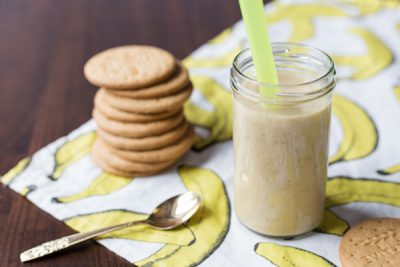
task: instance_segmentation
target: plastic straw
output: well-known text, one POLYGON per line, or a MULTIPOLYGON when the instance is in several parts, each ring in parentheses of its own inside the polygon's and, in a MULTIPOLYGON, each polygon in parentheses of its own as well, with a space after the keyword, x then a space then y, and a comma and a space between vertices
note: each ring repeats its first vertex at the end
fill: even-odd
MULTIPOLYGON (((267 25, 265 21, 265 16, 263 2, 262 0, 239 0, 240 7, 247 34, 248 39, 258 82, 276 85, 280 83, 279 81, 273 57, 273 54, 268 32, 267 25)), ((265 86, 260 86, 261 94, 268 95, 275 93, 275 90, 265 86)))

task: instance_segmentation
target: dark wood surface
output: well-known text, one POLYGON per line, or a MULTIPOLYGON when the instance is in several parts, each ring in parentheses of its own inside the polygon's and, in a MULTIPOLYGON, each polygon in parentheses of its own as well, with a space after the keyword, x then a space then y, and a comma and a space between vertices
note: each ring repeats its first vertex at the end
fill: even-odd
MULTIPOLYGON (((126 44, 146 44, 159 46, 172 52, 179 58, 183 58, 200 45, 239 19, 240 15, 236 0, 111 0, 69 0, 65 1, 43 0, 0 0, 0 173, 3 174, 22 158, 33 153, 50 142, 66 134, 88 120, 91 116, 92 102, 95 89, 86 82, 82 74, 82 66, 91 55, 110 47, 126 44)), ((0 186, 0 266, 21 266, 18 253, 35 245, 74 232, 66 226, 7 188, 0 186)), ((132 266, 94 242, 89 242, 77 248, 24 266, 132 266)))

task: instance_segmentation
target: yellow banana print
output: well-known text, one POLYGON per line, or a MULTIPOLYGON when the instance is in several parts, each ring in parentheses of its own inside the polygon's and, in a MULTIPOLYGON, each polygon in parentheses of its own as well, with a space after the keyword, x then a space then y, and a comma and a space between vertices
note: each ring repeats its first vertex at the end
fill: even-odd
POLYGON ((333 99, 333 103, 332 107, 334 115, 339 119, 343 129, 343 140, 336 154, 331 157, 329 161, 332 164, 339 161, 359 159, 368 155, 375 150, 378 140, 378 133, 372 120, 364 110, 353 102, 342 96, 336 94, 333 99))
POLYGON ((7 185, 11 184, 11 183, 13 180, 15 178, 26 169, 30 162, 30 158, 28 157, 19 161, 18 164, 1 177, 0 180, 3 184, 7 185))
POLYGON ((316 231, 328 234, 343 235, 349 227, 348 223, 333 212, 329 208, 340 205, 348 204, 354 202, 373 202, 392 205, 400 207, 400 184, 397 183, 379 180, 365 179, 353 179, 346 177, 329 178, 327 184, 326 209, 323 221, 316 230, 316 231))
MULTIPOLYGON (((191 244, 195 238, 190 230, 184 226, 179 227, 176 229, 167 231, 157 230, 145 225, 140 225, 125 229, 101 236, 101 238, 121 238, 151 242, 164 243, 185 246, 191 244)), ((73 229, 80 232, 91 231, 97 229, 131 221, 140 220, 147 218, 147 215, 123 210, 112 210, 103 212, 78 216, 64 220, 67 225, 73 229)))
POLYGON ((142 266, 173 266, 177 267, 184 266, 194 266, 198 264, 214 251, 224 239, 229 227, 230 211, 229 200, 222 181, 217 174, 207 169, 187 166, 179 167, 179 173, 186 188, 190 191, 196 192, 200 194, 202 201, 202 205, 199 210, 189 222, 187 226, 189 227, 195 236, 195 242, 187 246, 166 245, 153 255, 146 259, 135 263, 135 265, 142 266))
POLYGON ((321 223, 315 230, 315 231, 327 234, 330 234, 342 236, 350 227, 350 226, 347 222, 332 211, 328 209, 326 209, 324 213, 324 217, 322 222, 321 223))
POLYGON ((226 29, 215 37, 209 41, 208 40, 208 44, 212 44, 215 45, 220 44, 226 41, 232 34, 232 29, 230 28, 228 28, 226 29))
MULTIPOLYGON (((183 61, 184 66, 188 68, 193 68, 198 67, 202 68, 225 67, 230 67, 235 57, 243 48, 243 46, 241 42, 240 41, 235 47, 226 53, 220 56, 216 56, 204 58, 197 57, 191 56, 186 57, 183 61)), ((218 37, 217 38, 216 42, 219 42, 218 37)))
POLYGON ((26 196, 37 188, 35 185, 33 185, 25 187, 18 193, 22 196, 26 197, 26 196))
POLYGON ((327 188, 326 207, 329 208, 335 206, 348 204, 354 202, 373 202, 392 205, 400 207, 400 184, 397 183, 379 180, 365 179, 353 179, 345 177, 338 177, 334 178, 330 178, 327 183, 327 188))
MULTIPOLYGON (((393 174, 399 172, 400 172, 400 164, 395 165, 388 168, 381 170, 380 170, 377 172, 384 175, 388 175, 393 174)), ((396 86, 394 89, 394 93, 398 101, 400 101, 400 86, 396 86)), ((399 29, 400 27, 400 22, 398 25, 399 29)))
POLYGON ((66 203, 75 201, 92 196, 99 195, 104 195, 109 194, 118 190, 124 187, 133 181, 131 179, 127 179, 124 177, 114 175, 106 173, 101 173, 91 184, 91 185, 84 190, 78 193, 69 196, 56 198, 54 200, 58 202, 66 203))
POLYGON ((213 124, 214 120, 214 114, 212 111, 208 111, 203 109, 191 102, 186 102, 184 106, 184 110, 186 117, 192 118, 194 123, 199 126, 207 128, 211 128, 213 124), (201 116, 195 115, 197 114, 201 114, 201 116))
MULTIPOLYGON (((354 202, 373 202, 392 205, 400 207, 400 184, 381 180, 363 179, 353 179, 345 177, 338 177, 334 178, 330 178, 327 183, 326 209, 336 206, 348 204, 354 202)), ((328 214, 326 212, 323 223, 315 230, 323 233, 340 235, 344 234, 348 227, 348 223, 339 217, 332 211, 327 210, 328 214)))
POLYGON ((272 263, 277 266, 282 267, 294 267, 292 266, 301 267, 308 267, 312 266, 325 267, 330 267, 335 266, 332 262, 312 252, 297 248, 266 242, 256 244, 255 248, 255 252, 259 255, 265 258, 272 263))
POLYGON ((378 173, 384 175, 390 175, 395 173, 400 172, 400 164, 398 164, 393 166, 392 166, 388 168, 382 170, 378 170, 378 173))
POLYGON ((400 100, 400 86, 396 86, 394 89, 394 92, 396 97, 399 102, 400 100))
POLYGON ((342 0, 343 3, 349 4, 355 6, 359 9, 360 15, 366 15, 377 12, 378 11, 385 8, 394 8, 400 5, 400 2, 397 0, 342 0))
POLYGON ((205 139, 198 136, 196 142, 195 140, 194 148, 200 150, 208 146, 214 142, 222 141, 230 139, 232 136, 232 97, 230 92, 226 90, 220 85, 209 77, 203 76, 195 75, 190 77, 195 89, 201 92, 203 96, 207 99, 209 103, 213 105, 214 109, 213 111, 208 111, 196 106, 193 102, 188 102, 185 104, 184 111, 186 118, 192 123, 209 129, 210 131, 209 135, 205 139))
POLYGON ((81 158, 89 153, 96 136, 96 132, 89 132, 91 133, 84 134, 72 140, 66 142, 56 151, 55 156, 55 165, 54 170, 50 178, 54 180, 57 180, 68 166, 77 161, 81 158))
POLYGON ((288 41, 295 42, 301 42, 311 38, 314 34, 313 18, 318 16, 325 17, 335 17, 346 16, 345 12, 339 9, 328 6, 323 5, 305 4, 291 4, 289 5, 277 5, 277 9, 273 12, 267 15, 267 21, 271 24, 278 22, 282 20, 287 20, 290 22, 292 29, 292 35, 288 41))
POLYGON ((349 29, 349 31, 363 40, 367 47, 368 51, 367 55, 332 55, 333 58, 336 64, 341 65, 348 66, 354 68, 354 73, 348 78, 357 80, 360 79, 366 79, 376 74, 381 71, 389 65, 390 65, 393 59, 392 54, 389 48, 376 36, 371 32, 366 29, 359 27, 353 27, 349 29))

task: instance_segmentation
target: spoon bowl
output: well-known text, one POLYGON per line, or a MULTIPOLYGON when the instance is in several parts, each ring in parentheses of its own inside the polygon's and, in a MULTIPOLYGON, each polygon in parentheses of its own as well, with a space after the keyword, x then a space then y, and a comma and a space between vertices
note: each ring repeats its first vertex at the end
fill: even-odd
POLYGON ((165 201, 155 208, 149 217, 146 221, 151 226, 158 229, 171 229, 176 227, 184 223, 193 216, 200 206, 201 200, 198 194, 193 192, 186 192, 186 193, 179 195, 173 197, 165 201))

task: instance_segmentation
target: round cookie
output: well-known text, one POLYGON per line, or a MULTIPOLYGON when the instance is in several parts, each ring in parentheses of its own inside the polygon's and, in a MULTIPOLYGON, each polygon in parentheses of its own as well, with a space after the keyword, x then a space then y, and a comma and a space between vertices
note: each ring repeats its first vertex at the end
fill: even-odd
POLYGON ((159 172, 173 165, 176 161, 175 159, 164 162, 150 163, 137 162, 133 161, 126 160, 114 154, 105 146, 98 140, 96 140, 92 148, 92 154, 96 163, 100 159, 101 164, 107 163, 106 165, 117 170, 120 170, 127 173, 147 175, 159 172))
POLYGON ((344 267, 356 267, 360 266, 367 267, 380 266, 391 267, 400 266, 400 219, 396 218, 376 218, 366 220, 354 226, 348 231, 346 233, 341 241, 339 250, 340 254, 340 260, 343 266, 344 267))
POLYGON ((164 133, 174 128, 180 124, 184 120, 184 116, 181 114, 177 114, 169 118, 162 120, 152 122, 144 123, 129 123, 116 121, 108 118, 98 110, 94 109, 93 112, 93 117, 99 127, 111 134, 126 137, 140 138, 152 136, 164 133))
POLYGON ((145 176, 150 174, 144 173, 131 172, 120 170, 109 165, 110 164, 97 153, 95 153, 92 149, 91 157, 92 155, 92 159, 96 165, 100 168, 105 172, 116 175, 121 176, 128 177, 126 178, 131 178, 139 176, 145 176))
POLYGON ((179 92, 175 94, 159 98, 149 99, 140 99, 128 98, 115 95, 103 89, 99 89, 99 94, 103 94, 105 101, 115 108, 129 112, 145 114, 152 114, 164 112, 175 109, 182 106, 186 100, 190 97, 192 90, 192 85, 190 84, 179 92))
POLYGON ((168 52, 157 47, 136 45, 130 45, 111 48, 99 53, 90 58, 86 63, 84 67, 84 74, 87 80, 96 86, 117 89, 133 89, 151 85, 164 80, 172 75, 176 67, 176 63, 174 57, 168 52))
POLYGON ((121 110, 115 108, 109 105, 104 99, 103 94, 99 94, 98 91, 95 96, 94 101, 95 108, 107 117, 114 120, 125 122, 149 122, 156 121, 168 118, 179 113, 182 113, 182 107, 165 112, 156 114, 143 114, 128 112, 121 110))
POLYGON ((175 128, 163 134, 155 136, 151 136, 143 138, 128 138, 111 134, 106 132, 102 128, 98 127, 97 132, 98 136, 105 142, 110 146, 118 149, 122 149, 140 151, 159 149, 174 143, 182 138, 189 126, 186 120, 185 120, 175 128))
MULTIPOLYGON (((186 131, 183 137, 178 141, 170 145, 160 149, 147 151, 137 151, 116 149, 108 146, 109 151, 119 157, 123 159, 131 161, 148 163, 161 162, 166 162, 172 160, 177 160, 184 155, 187 151, 192 145, 194 141, 195 136, 193 128, 189 127, 186 131)), ((107 146, 106 142, 103 146, 107 146)))
POLYGON ((151 86, 136 90, 109 90, 110 93, 123 97, 133 98, 138 99, 146 99, 157 98, 177 93, 179 91, 190 83, 188 74, 187 70, 183 67, 181 63, 177 63, 178 66, 175 71, 173 75, 168 79, 160 83, 151 86))

